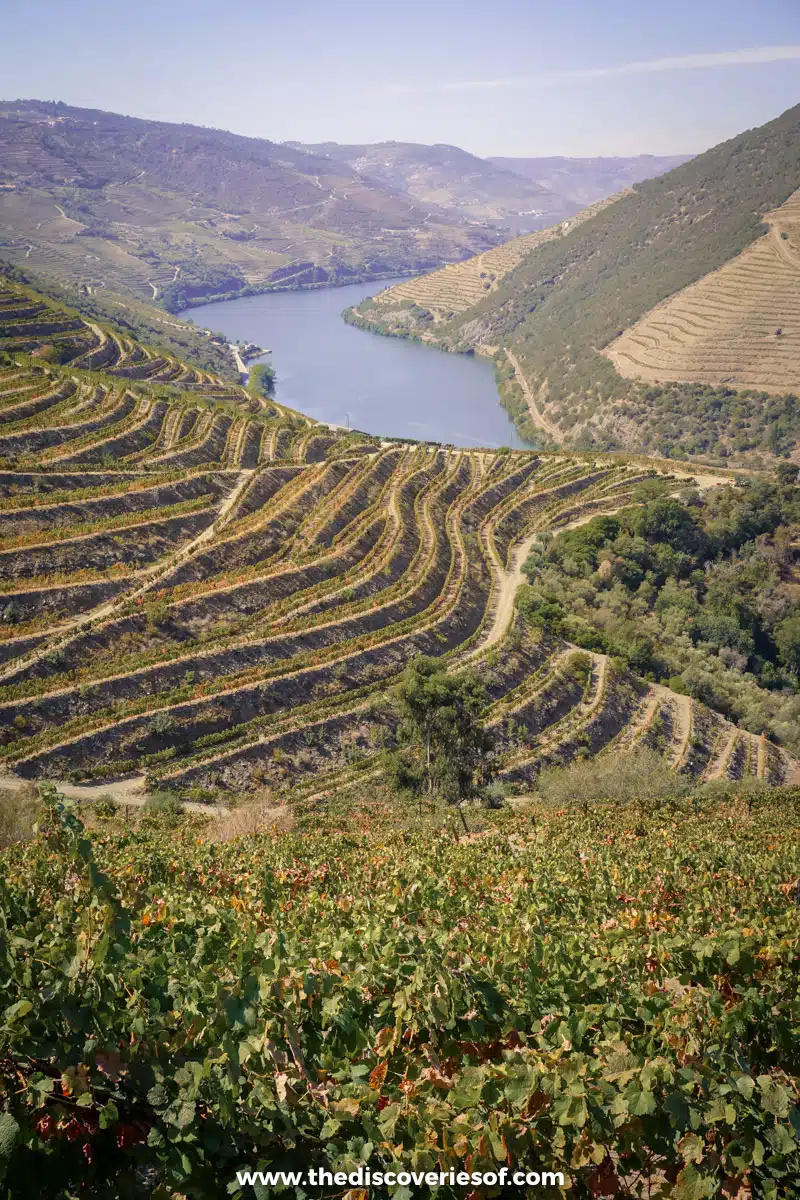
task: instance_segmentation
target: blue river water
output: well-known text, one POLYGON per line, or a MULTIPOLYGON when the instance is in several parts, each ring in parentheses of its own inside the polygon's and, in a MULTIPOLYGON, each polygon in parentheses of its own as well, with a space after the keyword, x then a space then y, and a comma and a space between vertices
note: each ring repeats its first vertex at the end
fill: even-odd
POLYGON ((265 359, 277 370, 276 399, 323 422, 356 428, 375 435, 403 437, 450 443, 461 447, 523 445, 498 399, 491 363, 478 357, 448 354, 418 342, 385 337, 357 329, 341 320, 341 311, 395 281, 376 281, 335 288, 261 294, 189 309, 179 315, 236 341, 254 342, 272 351, 265 359))

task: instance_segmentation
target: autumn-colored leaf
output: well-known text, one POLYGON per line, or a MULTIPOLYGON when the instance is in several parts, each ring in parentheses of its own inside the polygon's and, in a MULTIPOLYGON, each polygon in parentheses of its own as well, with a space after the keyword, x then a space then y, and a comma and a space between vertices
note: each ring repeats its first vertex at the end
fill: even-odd
POLYGON ((386 1077, 388 1069, 388 1062, 385 1060, 375 1067, 371 1072, 369 1076, 369 1083, 370 1087, 376 1090, 380 1089, 386 1077))

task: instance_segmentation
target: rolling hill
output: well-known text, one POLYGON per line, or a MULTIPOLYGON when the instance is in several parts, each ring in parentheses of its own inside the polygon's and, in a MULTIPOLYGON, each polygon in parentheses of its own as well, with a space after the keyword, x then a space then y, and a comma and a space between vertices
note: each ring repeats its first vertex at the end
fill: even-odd
POLYGON ((330 156, 334 160, 344 162, 365 177, 376 181, 394 193, 403 194, 420 203, 432 205, 473 221, 498 225, 515 233, 532 232, 572 213, 578 206, 570 198, 495 160, 482 159, 457 147, 389 141, 371 144, 342 144, 331 142, 304 146, 298 142, 289 144, 314 154, 330 156))
MULTIPOLYGON (((614 654, 578 647, 565 636, 529 622, 515 600, 523 563, 540 534, 580 529, 598 516, 641 504, 641 484, 682 493, 692 478, 663 479, 652 463, 606 456, 452 451, 446 447, 387 442, 329 429, 76 314, 18 284, 5 283, 0 294, 0 703, 3 759, 12 779, 57 779, 96 784, 126 776, 202 801, 261 788, 299 798, 344 790, 382 772, 382 748, 395 737, 396 721, 385 689, 415 655, 445 656, 451 664, 479 666, 489 692, 485 720, 498 740, 501 781, 524 788, 546 764, 652 744, 679 769, 696 777, 755 776, 775 783, 793 775, 797 763, 785 747, 737 727, 701 702, 638 677, 614 654)), ((699 477, 701 491, 726 480, 699 477)))
POLYGON ((463 215, 388 189, 342 162, 284 145, 210 129, 145 120, 41 101, 0 102, 0 253, 9 260, 76 289, 107 289, 174 308, 209 295, 237 294, 247 287, 335 282, 429 268, 497 244, 499 234, 465 220, 463 215))
POLYGON ((800 106, 760 128, 741 134, 659 178, 640 183, 615 203, 560 237, 542 238, 520 263, 475 303, 444 322, 432 310, 402 312, 410 303, 398 296, 395 306, 363 304, 354 318, 377 331, 430 338, 447 349, 496 352, 501 393, 526 435, 538 434, 575 446, 627 447, 681 456, 699 454, 717 461, 745 456, 798 455, 800 414, 794 394, 800 383, 792 355, 791 238, 763 241, 768 215, 785 203, 800 185, 800 106), (616 351, 602 352, 653 309, 728 263, 732 265, 720 277, 716 323, 707 343, 695 332, 679 334, 694 347, 691 365, 684 369, 676 358, 672 377, 669 358, 649 373, 669 381, 657 385, 625 380, 613 367, 616 351), (740 271, 767 296, 765 312, 748 316, 746 289, 734 282, 740 271), (719 358, 718 343, 732 333, 748 357, 741 365, 719 358), (732 383, 766 380, 787 391, 771 398, 765 390, 736 390, 732 383), (771 330, 773 311, 786 311, 787 339, 771 330), (724 315, 733 289, 740 314, 724 315), (749 323, 749 339, 740 340, 736 322, 749 323), (780 378, 767 364, 780 360, 780 378), (752 245, 742 263, 732 262, 752 245))

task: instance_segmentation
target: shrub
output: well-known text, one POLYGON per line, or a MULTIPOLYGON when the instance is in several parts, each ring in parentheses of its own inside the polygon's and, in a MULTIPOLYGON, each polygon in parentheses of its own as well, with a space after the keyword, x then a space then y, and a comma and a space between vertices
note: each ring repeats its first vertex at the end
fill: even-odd
POLYGON ((172 731, 176 725, 176 721, 172 714, 167 711, 160 711, 155 713, 148 723, 149 732, 157 736, 162 736, 172 731))
POLYGON ((182 803, 178 796, 168 791, 157 791, 148 797, 143 808, 142 820, 146 824, 154 821, 158 824, 162 824, 168 827, 175 827, 185 819, 185 811, 182 803))
POLYGON ((593 802, 608 801, 623 805, 636 801, 666 801, 685 795, 689 786, 686 780, 671 769, 662 757, 653 750, 643 747, 626 754, 579 761, 564 767, 551 768, 542 772, 537 781, 536 790, 543 799, 557 806, 577 806, 586 811, 593 802))
POLYGON ((104 794, 94 803, 93 810, 95 816, 100 819, 105 820, 111 819, 119 813, 119 806, 112 796, 104 794))
POLYGON ((0 848, 6 847, 15 842, 23 840, 32 835, 38 805, 36 788, 31 784, 21 789, 0 789, 0 848))

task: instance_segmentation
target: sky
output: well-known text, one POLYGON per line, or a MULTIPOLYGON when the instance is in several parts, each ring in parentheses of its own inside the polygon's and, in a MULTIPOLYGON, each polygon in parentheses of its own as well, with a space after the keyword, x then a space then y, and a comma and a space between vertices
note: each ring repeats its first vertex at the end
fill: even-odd
POLYGON ((123 5, 101 0, 0 0, 3 45, 0 99, 48 99, 154 119, 191 122, 274 140, 369 142, 388 140, 453 143, 480 155, 570 156, 693 153, 766 121, 800 101, 800 0, 481 0, 137 0, 123 5))

